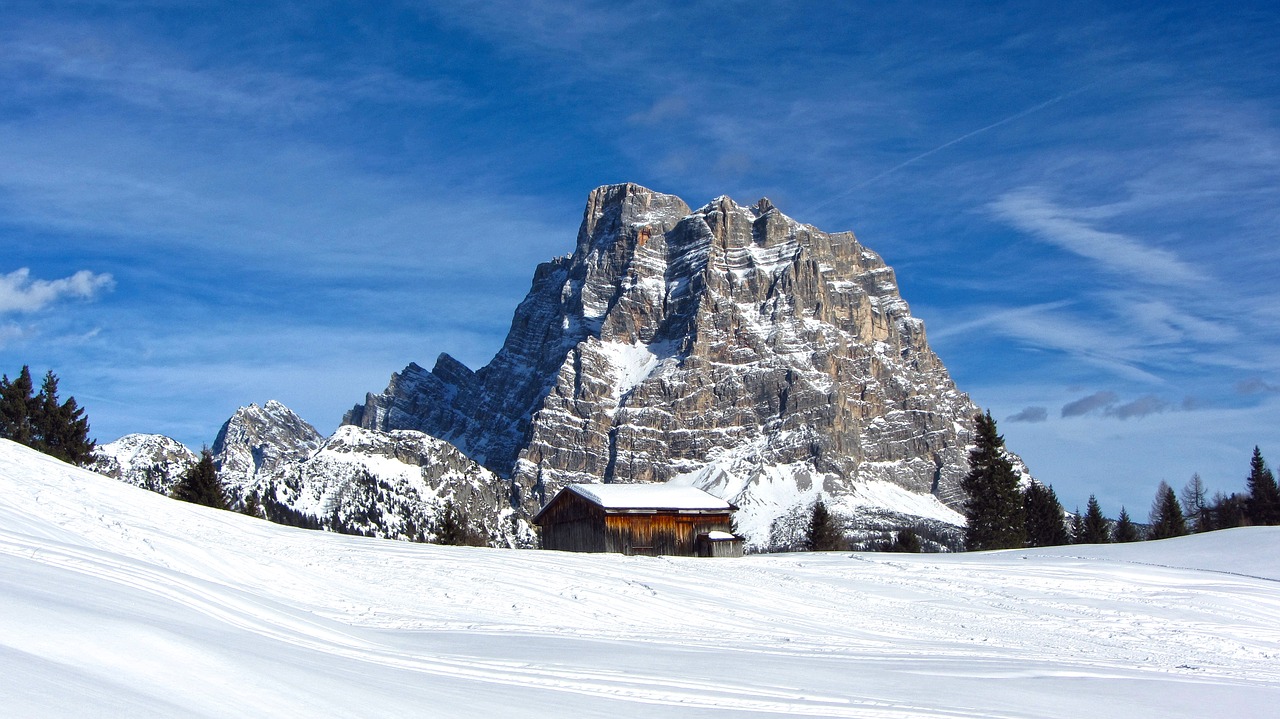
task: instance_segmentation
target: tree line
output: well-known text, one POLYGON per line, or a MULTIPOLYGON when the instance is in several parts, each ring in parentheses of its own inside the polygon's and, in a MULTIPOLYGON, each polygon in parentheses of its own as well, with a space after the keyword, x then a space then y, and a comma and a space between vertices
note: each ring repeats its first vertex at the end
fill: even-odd
POLYGON ((1024 490, 1009 458, 990 412, 976 416, 975 448, 970 452, 970 470, 960 483, 967 495, 965 541, 967 550, 977 550, 1154 540, 1248 525, 1280 525, 1280 489, 1259 448, 1255 446, 1244 493, 1217 493, 1211 499, 1199 474, 1195 473, 1179 495, 1163 480, 1156 492, 1145 531, 1131 517, 1123 505, 1116 520, 1107 520, 1095 496, 1091 495, 1083 513, 1077 509, 1069 520, 1052 487, 1032 481, 1024 490))
POLYGON ((29 367, 24 365, 16 378, 12 380, 6 375, 0 376, 0 438, 8 439, 75 465, 84 465, 91 461, 96 442, 89 438, 89 423, 84 411, 72 397, 60 402, 58 379, 51 370, 46 373, 37 392, 34 387, 29 367))

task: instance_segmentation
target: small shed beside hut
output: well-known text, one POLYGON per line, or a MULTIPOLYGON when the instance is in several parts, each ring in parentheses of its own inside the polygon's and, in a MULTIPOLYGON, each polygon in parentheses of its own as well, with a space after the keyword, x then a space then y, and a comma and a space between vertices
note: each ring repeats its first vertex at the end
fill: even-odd
POLYGON ((612 552, 630 555, 707 556, 742 556, 742 540, 732 535, 732 516, 735 506, 700 489, 662 484, 570 484, 560 491, 533 519, 541 530, 541 545, 543 549, 585 552, 612 552))

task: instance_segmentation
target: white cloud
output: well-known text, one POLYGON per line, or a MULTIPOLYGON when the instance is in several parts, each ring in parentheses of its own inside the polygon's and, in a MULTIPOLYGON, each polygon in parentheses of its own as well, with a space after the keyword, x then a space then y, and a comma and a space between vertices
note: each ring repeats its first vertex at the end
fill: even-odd
POLYGON ((1182 260, 1173 252, 1148 245, 1128 235, 1097 229, 1079 218, 1083 214, 1057 205, 1045 198, 1039 189, 1025 188, 1021 190, 1006 193, 988 206, 1001 219, 1044 242, 1097 262, 1110 271, 1142 279, 1151 283, 1166 285, 1192 285, 1203 280, 1202 272, 1182 260))
POLYGON ((82 270, 68 277, 55 280, 31 279, 29 268, 23 268, 0 277, 0 313, 34 312, 65 298, 75 298, 90 299, 101 291, 113 289, 115 282, 110 274, 96 274, 87 270, 82 270))

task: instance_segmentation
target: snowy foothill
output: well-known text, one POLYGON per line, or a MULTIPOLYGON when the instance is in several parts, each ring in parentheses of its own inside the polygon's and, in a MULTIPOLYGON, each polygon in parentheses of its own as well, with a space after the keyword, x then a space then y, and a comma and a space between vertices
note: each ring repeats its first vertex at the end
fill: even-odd
POLYGON ((1280 528, 1250 528, 1143 544, 947 555, 840 553, 747 556, 740 559, 655 558, 421 545, 300 530, 174 501, 0 441, 0 695, 6 717, 244 716, 619 717, 823 716, 828 717, 1272 717, 1280 698, 1280 528))

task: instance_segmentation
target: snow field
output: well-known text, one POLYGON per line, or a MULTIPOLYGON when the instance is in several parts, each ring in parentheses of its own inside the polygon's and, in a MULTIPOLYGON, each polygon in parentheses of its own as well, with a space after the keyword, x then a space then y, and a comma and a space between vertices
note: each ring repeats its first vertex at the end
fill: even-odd
POLYGON ((1155 543, 959 555, 797 554, 726 559, 654 558, 428 546, 303 531, 175 502, 0 441, 0 692, 9 716, 584 716, 1077 717, 1270 716, 1280 697, 1280 564, 1274 552, 1280 529, 1254 528, 1155 543))

